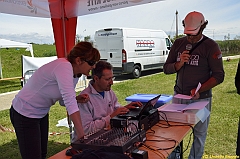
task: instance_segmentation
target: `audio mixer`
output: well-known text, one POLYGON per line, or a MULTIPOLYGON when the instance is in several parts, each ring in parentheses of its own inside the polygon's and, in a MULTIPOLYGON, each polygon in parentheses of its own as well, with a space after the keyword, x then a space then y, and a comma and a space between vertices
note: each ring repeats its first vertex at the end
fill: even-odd
POLYGON ((102 129, 96 132, 85 136, 83 140, 79 140, 75 142, 71 143, 71 145, 74 149, 78 150, 91 149, 97 150, 98 149, 103 148, 107 151, 110 151, 123 153, 131 151, 135 146, 136 141, 137 142, 142 142, 146 140, 146 131, 144 130, 137 129, 129 130, 125 128, 112 128, 114 129, 106 130, 102 129))

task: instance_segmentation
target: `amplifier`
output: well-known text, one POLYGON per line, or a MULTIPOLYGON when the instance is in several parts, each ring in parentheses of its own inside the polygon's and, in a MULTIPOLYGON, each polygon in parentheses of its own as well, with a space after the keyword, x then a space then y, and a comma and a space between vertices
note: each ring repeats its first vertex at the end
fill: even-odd
POLYGON ((132 120, 132 119, 128 117, 129 118, 118 117, 116 116, 111 119, 110 120, 111 129, 112 128, 127 128, 129 125, 130 124, 136 125, 138 129, 142 129, 146 131, 159 122, 159 114, 157 109, 151 109, 148 114, 149 115, 143 115, 137 120, 132 120))
POLYGON ((126 128, 129 122, 130 121, 126 118, 124 118, 116 116, 110 119, 110 124, 111 128, 126 128))
POLYGON ((138 124, 139 128, 146 130, 146 131, 159 122, 159 114, 157 109, 152 109, 149 111, 149 115, 144 117, 141 119, 139 119, 139 123, 138 124))

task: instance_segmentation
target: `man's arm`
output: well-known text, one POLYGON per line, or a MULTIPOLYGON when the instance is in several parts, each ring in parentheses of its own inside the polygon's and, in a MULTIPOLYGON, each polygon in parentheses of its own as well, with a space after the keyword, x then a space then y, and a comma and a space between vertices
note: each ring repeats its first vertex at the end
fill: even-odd
POLYGON ((201 85, 201 87, 198 92, 200 93, 211 89, 219 84, 215 78, 213 77, 211 77, 211 78, 201 85))
MULTIPOLYGON (((214 49, 210 52, 212 52, 209 57, 208 60, 209 65, 210 67, 211 73, 211 77, 204 83, 202 83, 202 85, 198 92, 199 93, 209 90, 216 86, 224 81, 225 73, 223 68, 222 55, 220 50, 217 44, 213 47, 211 48, 214 49)), ((191 91, 191 95, 193 95, 196 89, 196 88, 192 90, 191 91)))
MULTIPOLYGON (((109 123, 110 121, 110 115, 102 116, 103 113, 104 115, 103 111, 99 110, 100 109, 105 109, 98 104, 93 105, 94 103, 90 101, 86 103, 78 103, 79 107, 79 110, 81 115, 83 127, 86 134, 93 132, 97 130, 105 128, 109 123), (97 107, 99 108, 95 108, 94 108, 94 106, 97 107), (95 111, 93 110, 95 109, 95 111), (100 111, 97 111, 98 110, 100 111)), ((91 101, 91 96, 90 99, 91 101)))

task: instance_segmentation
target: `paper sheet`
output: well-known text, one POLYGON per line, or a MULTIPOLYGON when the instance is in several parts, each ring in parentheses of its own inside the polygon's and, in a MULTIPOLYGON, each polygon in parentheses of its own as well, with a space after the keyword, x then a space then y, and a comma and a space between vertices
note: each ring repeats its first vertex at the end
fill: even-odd
POLYGON ((162 106, 159 111, 163 111, 176 112, 183 112, 187 110, 199 110, 204 108, 209 102, 210 101, 198 101, 200 102, 196 102, 188 104, 174 104, 176 103, 165 104, 164 107, 162 106))
POLYGON ((201 87, 201 83, 199 82, 197 87, 195 91, 195 94, 193 95, 197 95, 196 94, 199 90, 201 87))
POLYGON ((175 98, 186 99, 190 99, 188 100, 192 99, 192 96, 185 95, 181 94, 177 94, 173 97, 175 98))
MULTIPOLYGON (((181 94, 177 94, 173 97, 175 98, 186 99, 190 99, 188 100, 192 99, 192 96, 185 95, 181 94)), ((194 94, 195 96, 196 94, 199 90, 201 87, 201 83, 199 82, 194 94)))

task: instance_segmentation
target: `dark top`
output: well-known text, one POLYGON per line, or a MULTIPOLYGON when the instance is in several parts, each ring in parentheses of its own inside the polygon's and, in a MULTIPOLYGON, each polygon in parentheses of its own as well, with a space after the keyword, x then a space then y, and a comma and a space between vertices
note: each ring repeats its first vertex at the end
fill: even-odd
MULTIPOLYGON (((174 65, 176 62, 180 61, 180 56, 182 52, 186 50, 186 45, 190 43, 187 40, 186 36, 175 40, 165 64, 164 65, 164 74, 170 74, 177 73, 175 86, 174 87, 174 92, 186 95, 190 95, 190 91, 195 88, 196 88, 199 82, 202 84, 204 83, 211 77, 215 78, 218 83, 223 82, 225 73, 224 72, 222 58, 222 54, 217 43, 209 38, 204 41, 197 47, 191 52, 189 62, 184 64, 184 65, 180 70, 176 71, 174 65)), ((211 90, 210 90, 200 93, 200 99, 207 98, 212 96, 211 90)), ((192 48, 198 44, 192 44, 192 48)))

